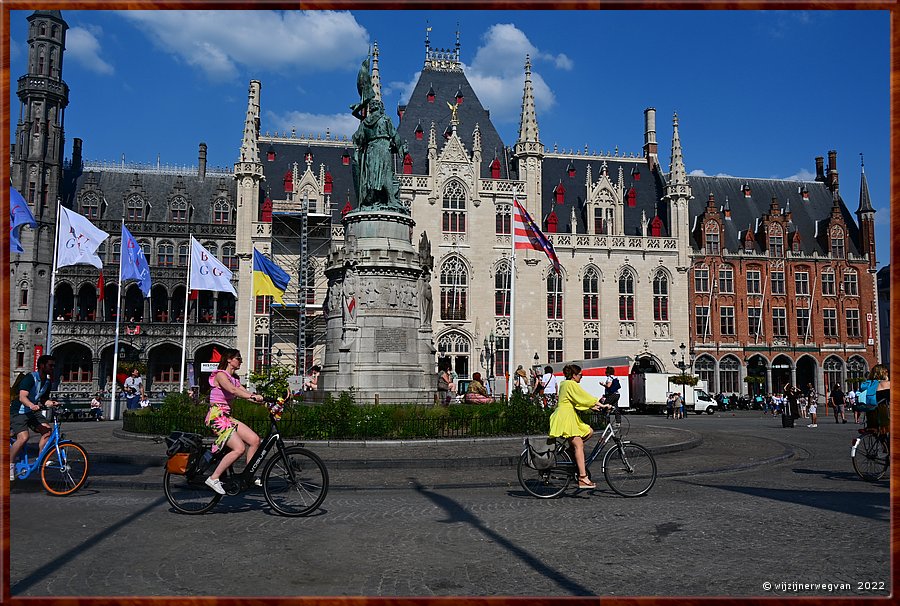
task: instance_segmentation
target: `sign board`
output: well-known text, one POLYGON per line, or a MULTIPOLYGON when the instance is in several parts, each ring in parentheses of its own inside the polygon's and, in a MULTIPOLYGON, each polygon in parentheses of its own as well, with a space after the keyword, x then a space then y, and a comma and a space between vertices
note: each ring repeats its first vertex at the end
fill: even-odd
POLYGON ((43 346, 37 344, 34 348, 34 358, 33 369, 34 371, 38 370, 37 363, 38 359, 43 355, 44 351, 43 346))
POLYGON ((218 362, 202 362, 201 365, 200 371, 205 373, 215 371, 218 367, 218 362))
POLYGON ((298 392, 302 391, 303 385, 303 377, 299 375, 292 375, 287 377, 288 385, 292 393, 298 392))
POLYGON ((17 322, 17 328, 18 332, 26 332, 27 328, 27 323, 23 322, 19 322, 18 324, 17 322))

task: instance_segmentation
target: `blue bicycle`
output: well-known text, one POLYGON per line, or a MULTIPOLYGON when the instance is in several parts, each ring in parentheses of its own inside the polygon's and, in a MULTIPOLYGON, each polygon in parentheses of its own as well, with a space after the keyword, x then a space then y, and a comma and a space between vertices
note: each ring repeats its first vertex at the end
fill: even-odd
MULTIPOLYGON (((39 468, 42 485, 49 494, 56 496, 67 496, 76 492, 85 484, 89 469, 89 460, 86 450, 80 445, 70 440, 66 440, 60 430, 59 417, 63 410, 49 409, 52 422, 52 430, 49 438, 41 451, 31 460, 25 451, 15 463, 15 475, 17 479, 26 479, 39 468)), ((11 437, 11 446, 15 439, 11 437)))

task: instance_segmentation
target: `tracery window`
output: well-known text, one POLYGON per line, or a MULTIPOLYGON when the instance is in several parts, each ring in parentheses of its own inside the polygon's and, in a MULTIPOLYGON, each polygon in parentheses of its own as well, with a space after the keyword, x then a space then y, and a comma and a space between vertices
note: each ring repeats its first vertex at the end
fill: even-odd
POLYGON ((561 274, 554 272, 550 272, 547 277, 547 319, 562 319, 563 315, 563 280, 561 274))
POLYGON ((618 281, 619 291, 619 319, 622 321, 632 321, 635 319, 634 312, 634 280, 631 271, 626 269, 621 274, 618 281))
POLYGON ((459 181, 453 180, 446 185, 442 199, 442 231, 445 233, 466 233, 466 197, 463 185, 459 181))
POLYGON ((599 319, 599 274, 596 268, 590 267, 584 272, 583 281, 583 318, 586 320, 595 320, 599 319))
POLYGON ((511 262, 507 259, 503 259, 497 263, 495 271, 495 316, 508 317, 510 314, 510 297, 511 293, 510 288, 510 280, 511 276, 510 272, 511 262))
POLYGON ((668 322, 669 318, 669 296, 668 279, 665 273, 663 271, 658 272, 653 281, 653 307, 654 321, 661 322, 668 322))
POLYGON ((440 276, 441 314, 441 320, 466 320, 468 285, 468 272, 464 263, 457 257, 452 257, 443 263, 440 276))

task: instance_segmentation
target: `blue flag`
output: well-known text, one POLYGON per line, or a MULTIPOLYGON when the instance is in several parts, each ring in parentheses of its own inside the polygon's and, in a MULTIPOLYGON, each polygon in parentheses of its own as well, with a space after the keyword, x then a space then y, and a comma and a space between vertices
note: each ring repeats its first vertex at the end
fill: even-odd
POLYGON ((24 252, 19 239, 19 226, 27 224, 34 229, 38 225, 31 212, 28 204, 20 193, 12 187, 10 187, 10 253, 22 253, 24 252))
POLYGON ((122 224, 121 253, 121 269, 120 284, 126 280, 132 279, 137 281, 145 298, 150 297, 151 281, 149 267, 145 256, 141 248, 127 228, 122 224))

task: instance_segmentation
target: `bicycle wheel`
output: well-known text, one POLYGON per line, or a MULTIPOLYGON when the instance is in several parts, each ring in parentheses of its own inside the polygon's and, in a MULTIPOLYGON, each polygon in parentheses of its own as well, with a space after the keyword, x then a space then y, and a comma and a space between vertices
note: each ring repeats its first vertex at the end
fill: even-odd
MULTIPOLYGON (((539 471, 528 467, 526 463, 527 453, 523 452, 519 460, 517 472, 520 485, 530 494, 539 498, 551 498, 559 496, 565 491, 572 479, 572 473, 568 471, 555 466, 547 470, 539 471)), ((558 453, 557 461, 569 459, 564 453, 558 453)))
POLYGON ((295 446, 276 453, 266 464, 261 477, 265 499, 277 513, 287 516, 305 516, 315 510, 323 501, 327 493, 329 483, 327 470, 323 462, 316 454, 303 448, 295 446))
POLYGON ((657 476, 657 469, 655 461, 651 453, 644 447, 633 443, 623 442, 608 450, 604 457, 602 466, 605 479, 614 492, 626 497, 635 497, 644 495, 653 487, 657 476))
POLYGON ((87 478, 89 467, 88 456, 84 448, 74 442, 64 442, 48 450, 41 462, 41 481, 46 491, 50 494, 56 496, 65 496, 73 494, 83 486, 87 478))
POLYGON ((166 470, 163 477, 164 491, 168 501, 177 512, 190 515, 202 514, 212 509, 221 499, 221 495, 215 492, 205 484, 206 474, 175 475, 170 473, 166 470))
POLYGON ((851 460, 855 471, 865 481, 878 481, 884 477, 889 467, 889 456, 886 441, 881 439, 873 433, 867 433, 862 436, 851 460))

